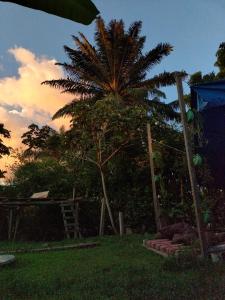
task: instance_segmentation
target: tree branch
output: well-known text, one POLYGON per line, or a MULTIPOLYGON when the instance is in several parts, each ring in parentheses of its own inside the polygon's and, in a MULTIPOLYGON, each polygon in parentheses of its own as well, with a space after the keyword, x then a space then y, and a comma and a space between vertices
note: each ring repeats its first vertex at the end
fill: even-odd
POLYGON ((102 166, 103 166, 114 156, 127 144, 129 140, 128 140, 122 144, 109 155, 104 161, 101 165, 102 166))

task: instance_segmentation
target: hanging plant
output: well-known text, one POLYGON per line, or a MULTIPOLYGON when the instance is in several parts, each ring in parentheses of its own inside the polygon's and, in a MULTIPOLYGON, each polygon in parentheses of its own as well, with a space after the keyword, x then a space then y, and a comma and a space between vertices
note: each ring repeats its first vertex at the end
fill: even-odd
POLYGON ((187 122, 190 123, 194 120, 194 113, 190 108, 187 112, 186 117, 187 115, 187 122))
POLYGON ((155 182, 159 182, 161 178, 161 175, 155 175, 154 178, 155 182))
POLYGON ((203 160, 201 156, 199 155, 201 154, 195 154, 193 157, 193 164, 196 166, 201 166, 203 162, 203 160))
POLYGON ((208 209, 204 211, 203 214, 203 222, 206 224, 210 222, 210 216, 211 218, 210 210, 208 209))
POLYGON ((160 152, 158 151, 154 151, 152 156, 155 164, 155 167, 159 168, 160 166, 161 168, 162 160, 162 156, 160 152))

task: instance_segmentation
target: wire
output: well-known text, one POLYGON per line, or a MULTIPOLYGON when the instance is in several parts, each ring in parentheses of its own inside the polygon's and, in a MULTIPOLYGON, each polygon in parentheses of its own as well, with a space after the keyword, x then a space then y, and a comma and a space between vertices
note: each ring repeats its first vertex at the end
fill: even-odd
POLYGON ((179 152, 183 154, 185 154, 185 152, 179 149, 169 145, 165 144, 161 142, 159 142, 154 139, 152 139, 154 142, 162 146, 164 146, 173 150, 179 152))

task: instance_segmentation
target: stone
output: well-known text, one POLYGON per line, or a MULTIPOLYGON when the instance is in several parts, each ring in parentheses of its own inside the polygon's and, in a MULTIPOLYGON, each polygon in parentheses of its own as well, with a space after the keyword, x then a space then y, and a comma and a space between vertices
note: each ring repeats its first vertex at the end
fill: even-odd
POLYGON ((15 256, 13 255, 0 255, 0 266, 6 265, 11 263, 15 261, 15 256))

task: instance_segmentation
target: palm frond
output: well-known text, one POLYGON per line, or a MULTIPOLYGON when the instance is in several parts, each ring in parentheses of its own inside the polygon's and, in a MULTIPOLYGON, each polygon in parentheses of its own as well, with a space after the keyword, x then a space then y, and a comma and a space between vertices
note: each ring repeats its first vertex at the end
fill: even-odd
MULTIPOLYGON (((52 118, 57 118, 66 115, 72 115, 74 108, 77 104, 77 101, 89 101, 94 104, 96 100, 102 100, 106 99, 110 96, 115 97, 121 101, 125 105, 131 105, 138 103, 142 103, 153 97, 155 102, 161 102, 155 100, 161 98, 165 98, 165 94, 159 88, 175 84, 174 73, 166 72, 156 75, 147 79, 149 75, 148 71, 153 67, 161 62, 163 58, 170 54, 174 47, 167 43, 161 43, 149 51, 145 55, 143 52, 145 37, 140 34, 142 25, 141 21, 136 21, 126 30, 122 20, 112 20, 107 26, 101 17, 96 19, 95 46, 90 43, 85 35, 81 33, 77 36, 72 36, 75 43, 75 50, 65 45, 64 49, 69 59, 69 63, 58 63, 64 70, 68 77, 63 79, 45 81, 43 84, 47 84, 55 88, 59 88, 64 92, 74 94, 77 98, 57 112, 52 118)), ((172 105, 168 110, 168 114, 170 114, 169 109, 173 110, 172 105)))
MULTIPOLYGON (((175 72, 164 72, 157 75, 156 75, 150 79, 145 80, 134 85, 134 87, 149 88, 149 90, 153 89, 154 88, 166 87, 167 86, 173 85, 176 83, 175 78, 175 72)), ((185 72, 180 72, 180 73, 183 78, 187 75, 186 74, 185 72)))
POLYGON ((76 107, 82 100, 86 102, 84 103, 88 103, 88 102, 92 104, 96 102, 97 100, 101 100, 103 97, 102 93, 98 93, 100 94, 91 95, 87 95, 82 98, 82 97, 78 99, 75 99, 61 108, 53 115, 52 119, 54 120, 58 118, 70 116, 73 116, 76 107))

